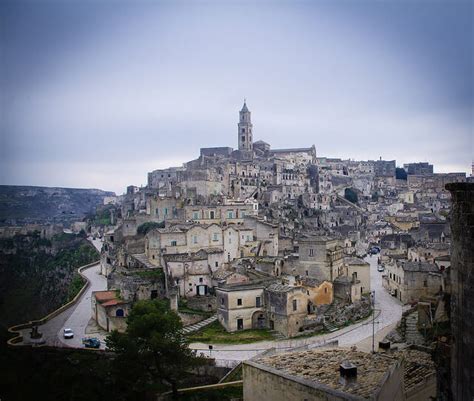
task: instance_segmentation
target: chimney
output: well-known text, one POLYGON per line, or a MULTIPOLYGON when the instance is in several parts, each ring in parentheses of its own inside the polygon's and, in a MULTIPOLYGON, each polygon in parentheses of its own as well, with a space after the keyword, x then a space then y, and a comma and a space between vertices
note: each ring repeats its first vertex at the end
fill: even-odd
POLYGON ((355 383, 357 379, 357 366, 352 363, 349 361, 345 361, 340 364, 340 379, 339 381, 342 385, 346 386, 355 383))

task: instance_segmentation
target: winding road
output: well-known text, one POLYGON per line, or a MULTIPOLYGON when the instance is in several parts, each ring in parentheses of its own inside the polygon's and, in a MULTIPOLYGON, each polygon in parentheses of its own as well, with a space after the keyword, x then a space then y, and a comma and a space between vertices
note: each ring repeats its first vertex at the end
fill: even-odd
MULTIPOLYGON (((86 329, 91 317, 91 295, 93 291, 105 290, 107 287, 107 281, 105 277, 100 274, 100 262, 88 268, 81 271, 89 280, 90 284, 86 290, 75 305, 67 309, 43 325, 37 327, 42 334, 47 345, 62 347, 83 347, 82 342, 82 338, 86 336, 86 329), (72 329, 74 333, 74 338, 70 339, 64 339, 63 334, 63 329, 67 327, 72 329)), ((102 240, 89 238, 89 239, 100 253, 102 245, 102 240)), ((30 329, 22 330, 23 339, 29 338, 30 329)), ((101 348, 105 348, 105 344, 101 344, 101 348)))

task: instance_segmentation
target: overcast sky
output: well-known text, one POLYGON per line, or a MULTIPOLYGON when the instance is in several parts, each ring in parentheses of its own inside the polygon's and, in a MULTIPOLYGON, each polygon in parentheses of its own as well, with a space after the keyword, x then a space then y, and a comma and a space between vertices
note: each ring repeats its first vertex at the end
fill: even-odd
POLYGON ((93 187, 122 193, 127 184, 146 184, 147 171, 178 165, 197 157, 201 146, 237 146, 237 120, 244 96, 252 113, 255 140, 262 139, 276 147, 316 146, 318 156, 360 159, 396 159, 398 165, 415 161, 432 161, 436 172, 470 171, 473 151, 473 7, 471 1, 348 1, 209 2, 109 1, 2 1, 0 7, 1 52, 0 57, 0 184, 93 187))

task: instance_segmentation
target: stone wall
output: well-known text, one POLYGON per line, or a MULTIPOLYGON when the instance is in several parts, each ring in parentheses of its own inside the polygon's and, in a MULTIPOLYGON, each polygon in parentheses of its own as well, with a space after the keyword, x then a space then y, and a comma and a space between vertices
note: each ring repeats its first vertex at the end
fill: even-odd
POLYGON ((217 307, 216 304, 216 297, 214 296, 201 296, 197 297, 189 298, 187 302, 188 307, 195 310, 208 311, 215 311, 217 307))
POLYGON ((451 223, 452 242, 451 253, 451 276, 452 284, 451 307, 451 322, 453 341, 451 357, 451 379, 453 399, 470 401, 474 400, 474 371, 473 367, 474 355, 474 249, 473 245, 474 221, 474 184, 470 183, 458 183, 445 186, 451 193, 453 203, 451 223))

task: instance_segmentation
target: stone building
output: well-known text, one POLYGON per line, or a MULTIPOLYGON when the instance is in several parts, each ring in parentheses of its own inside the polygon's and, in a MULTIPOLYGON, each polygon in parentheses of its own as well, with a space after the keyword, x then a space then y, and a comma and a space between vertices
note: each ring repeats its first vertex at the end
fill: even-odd
POLYGON ((403 359, 394 355, 379 353, 371 354, 343 349, 323 349, 279 354, 271 356, 266 356, 243 362, 243 373, 244 401, 272 400, 277 401, 310 400, 314 401, 341 400, 386 400, 401 401, 406 399, 404 392, 404 370, 403 359))
POLYGON ((474 249, 472 245, 474 241, 474 183, 465 183, 463 184, 450 184, 446 186, 452 195, 453 205, 451 224, 452 240, 451 257, 451 317, 452 339, 451 366, 451 387, 453 400, 468 401, 474 399, 474 371, 473 367, 474 355, 474 249))
POLYGON ((213 278, 214 272, 218 270, 223 258, 223 250, 219 249, 210 249, 206 250, 200 250, 194 253, 170 254, 164 255, 166 270, 168 279, 174 284, 178 291, 178 295, 185 298, 208 295, 212 291, 213 285, 213 278))
POLYGON ((225 284, 221 284, 216 288, 217 306, 217 312, 218 320, 223 327, 229 332, 256 328, 263 328, 267 327, 265 306, 264 301, 264 294, 265 282, 251 282, 249 283, 225 284))
POLYGON ((251 113, 247 107, 246 103, 245 101, 240 113, 240 117, 238 125, 238 133, 239 137, 238 144, 238 149, 241 151, 253 151, 253 141, 252 137, 253 135, 252 131, 253 127, 251 120, 251 113))
POLYGON ((412 163, 404 164, 404 168, 408 176, 409 175, 429 175, 433 174, 433 165, 428 163, 429 162, 419 162, 417 163, 412 163))
POLYGON ((285 271, 289 274, 296 274, 302 277, 308 277, 323 280, 332 281, 340 275, 344 257, 343 248, 340 240, 327 237, 314 237, 310 238, 302 238, 298 240, 299 250, 299 260, 295 267, 294 265, 291 272, 285 271))
POLYGON ((302 329, 305 317, 308 315, 310 306, 308 299, 307 292, 305 288, 301 286, 292 286, 278 283, 274 283, 265 288, 265 301, 267 308, 269 320, 268 326, 271 330, 275 330, 281 333, 287 337, 291 337, 298 333, 302 329))
POLYGON ((394 296, 404 303, 408 303, 417 301, 424 297, 431 297, 437 295, 442 290, 443 282, 442 275, 439 271, 438 267, 434 264, 425 262, 412 262, 401 260, 396 261, 385 265, 386 270, 383 279, 383 286, 394 296))
POLYGON ((98 325, 100 327, 108 332, 115 330, 122 332, 126 330, 126 317, 128 314, 130 307, 130 303, 120 298, 117 291, 113 290, 111 291, 96 291, 92 292, 91 300, 92 306, 92 316, 98 325))
POLYGON ((316 320, 321 321, 321 317, 314 313, 318 306, 333 303, 333 284, 327 281, 321 282, 309 279, 302 280, 289 284, 287 278, 285 283, 270 278, 253 282, 244 282, 229 284, 220 284, 216 289, 219 321, 228 332, 253 328, 258 329, 265 328, 277 331, 286 337, 293 337, 306 328, 314 326, 316 320))
POLYGON ((443 191, 446 185, 450 183, 455 183, 466 182, 466 173, 439 173, 435 174, 412 175, 408 175, 407 178, 408 188, 411 190, 423 190, 425 191, 430 190, 443 191))
POLYGON ((370 264, 359 258, 355 257, 345 257, 344 260, 344 268, 343 275, 351 279, 354 281, 358 281, 359 288, 357 292, 361 295, 367 293, 371 292, 370 281, 370 264))

